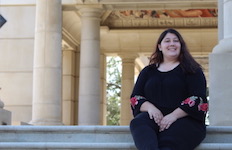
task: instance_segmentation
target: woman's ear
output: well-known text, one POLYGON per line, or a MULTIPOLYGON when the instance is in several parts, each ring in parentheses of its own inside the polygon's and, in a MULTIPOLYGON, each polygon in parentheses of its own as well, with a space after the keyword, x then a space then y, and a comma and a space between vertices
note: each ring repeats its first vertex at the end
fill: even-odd
POLYGON ((162 51, 161 46, 162 45, 158 44, 159 51, 162 51))

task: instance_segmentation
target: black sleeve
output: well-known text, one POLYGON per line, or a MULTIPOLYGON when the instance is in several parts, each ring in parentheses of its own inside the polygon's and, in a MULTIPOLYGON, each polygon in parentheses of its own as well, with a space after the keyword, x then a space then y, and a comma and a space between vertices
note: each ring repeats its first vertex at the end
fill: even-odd
POLYGON ((188 94, 188 98, 183 101, 182 102, 179 107, 187 113, 192 117, 203 122, 205 121, 205 116, 208 110, 208 104, 206 94, 206 80, 202 70, 200 69, 199 69, 195 72, 197 73, 187 75, 186 79, 187 85, 188 94))
POLYGON ((148 67, 145 67, 140 73, 135 84, 134 88, 132 92, 130 101, 131 105, 132 113, 133 111, 133 116, 135 116, 140 113, 140 108, 142 104, 146 101, 144 90, 144 88, 148 75, 147 70, 148 72, 148 67))

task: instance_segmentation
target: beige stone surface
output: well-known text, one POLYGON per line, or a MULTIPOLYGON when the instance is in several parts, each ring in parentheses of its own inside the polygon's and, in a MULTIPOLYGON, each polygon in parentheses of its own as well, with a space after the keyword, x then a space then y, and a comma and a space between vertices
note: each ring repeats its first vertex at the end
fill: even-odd
POLYGON ((63 68, 62 70, 64 75, 70 75, 74 76, 76 73, 76 68, 75 68, 77 64, 76 63, 76 52, 73 50, 63 50, 63 59, 62 66, 63 64, 62 68, 63 68))
POLYGON ((13 6, 1 7, 1 13, 7 21, 5 25, 3 26, 2 27, 0 31, 0 38, 8 39, 11 38, 16 40, 17 39, 24 39, 33 38, 34 36, 35 17, 35 6, 29 6, 13 6))
POLYGON ((2 90, 1 91, 1 96, 3 100, 4 98, 5 107, 7 107, 13 105, 31 105, 32 95, 32 74, 30 71, 29 73, 25 72, 8 72, 6 73, 0 73, 0 81, 2 90))
POLYGON ((76 78, 72 76, 64 76, 63 74, 63 83, 62 87, 63 91, 62 98, 63 96, 63 100, 69 100, 67 99, 74 100, 75 98, 76 87, 75 82, 76 78))
POLYGON ((2 108, 0 108, 0 115, 1 113, 0 118, 0 125, 11 125, 11 112, 2 108))
MULTIPOLYGON (((30 122, 32 115, 32 109, 31 105, 25 104, 18 104, 14 105, 8 105, 3 108, 11 112, 12 120, 12 125, 17 125, 19 121, 20 122, 26 122, 26 123, 30 122)), ((22 101, 23 103, 23 100, 22 101)))
MULTIPOLYGON (((101 35, 101 49, 103 49, 106 53, 129 52, 134 51, 132 52, 143 53, 149 53, 153 52, 154 48, 154 46, 158 38, 158 37, 164 29, 148 29, 144 30, 140 29, 141 30, 113 30, 109 32, 103 32, 101 35)), ((195 52, 208 55, 212 50, 213 48, 217 43, 217 29, 177 29, 182 35, 184 38, 189 48, 190 52, 195 52)))
POLYGON ((1 7, 1 14, 5 17, 7 21, 4 25, 0 30, 0 52, 1 56, 0 63, 0 87, 2 88, 1 93, 1 98, 4 99, 5 109, 11 111, 12 119, 12 123, 17 120, 18 121, 23 121, 28 122, 31 118, 31 112, 32 90, 32 75, 33 59, 34 37, 35 13, 35 6, 31 5, 23 6, 17 6, 13 5, 5 7, 5 6, 1 7), (30 23, 28 22, 30 19, 30 23))
POLYGON ((231 93, 232 81, 231 83, 232 78, 231 73, 232 75, 232 68, 231 63, 232 65, 232 58, 231 60, 232 54, 230 53, 224 53, 216 54, 212 53, 210 56, 210 62, 209 60, 210 66, 210 70, 209 74, 210 80, 210 91, 209 110, 210 124, 212 125, 221 126, 219 125, 226 126, 231 126, 232 124, 231 115, 232 117, 231 104, 231 93))
POLYGON ((0 67, 1 73, 6 72, 20 72, 18 73, 25 72, 31 72, 32 70, 33 64, 33 51, 34 41, 32 38, 28 39, 21 38, 21 39, 12 39, 3 38, 5 39, 0 39, 0 54, 5 57, 1 57, 0 62, 0 67))
POLYGON ((64 125, 68 125, 72 124, 73 125, 77 124, 76 120, 76 116, 75 111, 77 108, 77 106, 76 101, 72 100, 64 99, 62 105, 62 110, 63 108, 62 114, 63 118, 62 119, 62 123, 63 121, 64 125))

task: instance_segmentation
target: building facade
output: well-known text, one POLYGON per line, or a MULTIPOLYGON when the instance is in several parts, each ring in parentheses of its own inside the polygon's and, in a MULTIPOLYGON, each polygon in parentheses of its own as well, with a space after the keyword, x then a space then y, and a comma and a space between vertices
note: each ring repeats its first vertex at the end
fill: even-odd
POLYGON ((212 116, 212 124, 219 125, 232 125, 232 120, 228 117, 223 117, 225 112, 220 110, 225 110, 229 117, 230 113, 224 104, 230 104, 230 82, 231 78, 229 75, 232 70, 229 58, 231 54, 230 41, 232 34, 230 16, 232 5, 232 0, 219 1, 215 0, 189 0, 177 1, 165 0, 161 1, 155 0, 129 0, 125 1, 119 0, 20 0, 12 1, 2 0, 0 4, 0 13, 7 21, 0 29, 0 76, 1 97, 6 109, 12 111, 12 124, 28 123, 35 125, 106 125, 106 56, 119 56, 122 60, 121 119, 120 125, 128 125, 132 117, 130 109, 129 99, 134 83, 134 77, 143 67, 147 65, 148 59, 154 48, 155 43, 160 33, 167 28, 176 28, 184 37, 191 52, 204 68, 210 91, 210 116, 212 116), (220 98, 220 104, 217 103, 220 98))

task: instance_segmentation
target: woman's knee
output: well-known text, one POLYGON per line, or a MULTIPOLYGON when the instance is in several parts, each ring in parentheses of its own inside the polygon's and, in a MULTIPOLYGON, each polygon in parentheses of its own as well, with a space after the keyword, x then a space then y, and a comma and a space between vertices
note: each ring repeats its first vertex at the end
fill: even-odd
POLYGON ((149 121, 148 113, 147 112, 143 112, 139 114, 135 117, 135 118, 131 120, 130 125, 130 127, 135 127, 140 125, 149 121))
POLYGON ((147 128, 158 130, 159 127, 158 126, 153 119, 150 119, 148 114, 147 112, 143 112, 139 114, 138 114, 135 118, 131 120, 130 124, 130 128, 133 129, 137 127, 143 127, 141 126, 145 127, 149 127, 147 128))

